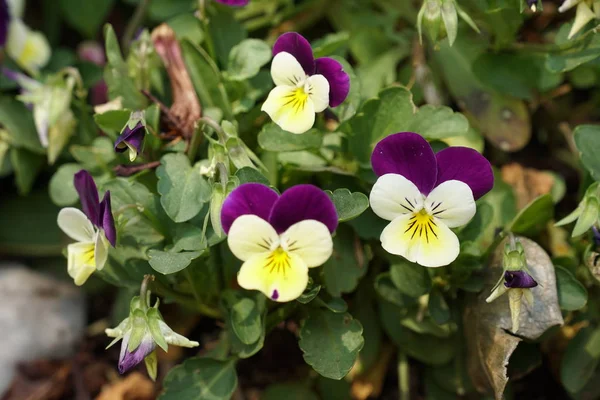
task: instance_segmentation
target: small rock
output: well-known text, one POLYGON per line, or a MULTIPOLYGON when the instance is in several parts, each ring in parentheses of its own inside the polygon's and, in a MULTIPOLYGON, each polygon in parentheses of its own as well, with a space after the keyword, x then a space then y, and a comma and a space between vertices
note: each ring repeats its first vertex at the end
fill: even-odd
POLYGON ((53 359, 65 358, 74 354, 77 344, 84 335, 86 316, 84 297, 81 291, 72 285, 30 270, 22 265, 14 263, 0 264, 0 331, 2 335, 2 349, 0 353, 0 397, 6 391, 13 377, 16 365, 20 362, 42 358, 53 359))

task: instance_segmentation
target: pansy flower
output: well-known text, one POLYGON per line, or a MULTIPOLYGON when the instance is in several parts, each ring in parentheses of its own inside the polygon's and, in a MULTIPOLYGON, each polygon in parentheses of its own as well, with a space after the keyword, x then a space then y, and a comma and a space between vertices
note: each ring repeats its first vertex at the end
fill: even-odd
POLYGON ((283 302, 294 300, 302 294, 308 284, 308 269, 320 266, 328 260, 333 250, 332 233, 337 227, 338 219, 335 207, 330 198, 320 189, 311 185, 297 185, 287 190, 281 195, 265 185, 254 183, 247 183, 239 186, 226 198, 221 211, 221 221, 223 229, 228 235, 228 245, 233 254, 244 262, 238 274, 238 282, 241 287, 250 290, 259 290, 274 301, 283 302))
POLYGON ((328 107, 335 107, 341 104, 347 97, 350 87, 350 79, 339 62, 331 58, 326 57, 314 59, 312 48, 307 40, 299 34, 294 32, 289 32, 280 36, 275 43, 273 49, 274 56, 271 67, 271 76, 276 86, 270 93, 262 108, 281 129, 298 134, 306 132, 314 125, 315 113, 322 112, 328 107))
POLYGON ((467 224, 476 212, 475 201, 493 188, 493 174, 490 163, 475 150, 464 147, 449 147, 435 154, 426 140, 416 133, 404 132, 391 135, 382 140, 376 145, 371 159, 373 170, 379 177, 370 194, 370 203, 374 212, 382 218, 391 221, 381 234, 382 247, 391 254, 403 256, 408 260, 427 267, 438 267, 447 265, 456 259, 459 253, 459 241, 456 235, 451 229, 467 224))
POLYGON ((57 222, 59 227, 76 242, 67 246, 68 260, 68 273, 73 278, 76 285, 82 285, 95 270, 101 270, 106 262, 108 255, 108 243, 114 247, 116 243, 116 232, 111 207, 110 191, 106 192, 102 201, 99 201, 98 191, 93 179, 87 171, 82 170, 74 175, 74 185, 79 195, 83 211, 72 207, 64 208, 59 212, 57 222))

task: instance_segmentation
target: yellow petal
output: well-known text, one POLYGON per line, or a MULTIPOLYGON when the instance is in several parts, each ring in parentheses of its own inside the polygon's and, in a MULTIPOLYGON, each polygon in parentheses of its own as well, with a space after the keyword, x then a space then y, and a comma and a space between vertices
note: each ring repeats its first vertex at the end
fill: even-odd
POLYGON ((291 86, 276 86, 270 93, 261 110, 266 112, 277 125, 287 131, 298 134, 304 133, 313 127, 315 119, 315 110, 313 102, 303 88, 298 88, 291 86))
POLYGON ((74 280, 75 284, 79 286, 84 284, 92 273, 96 270, 95 253, 95 245, 92 241, 91 243, 76 243, 69 245, 67 249, 68 253, 68 273, 74 280))
POLYGON ((325 263, 329 258, 333 251, 333 242, 328 227, 321 222, 314 220, 305 220, 291 226, 282 234, 281 239, 283 249, 300 257, 309 268, 319 266, 325 263))

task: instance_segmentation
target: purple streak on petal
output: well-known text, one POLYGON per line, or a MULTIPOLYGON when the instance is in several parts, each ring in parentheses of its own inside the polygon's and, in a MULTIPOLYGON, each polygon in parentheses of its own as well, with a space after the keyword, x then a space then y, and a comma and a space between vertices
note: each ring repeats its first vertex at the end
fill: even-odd
POLYGON ((100 214, 100 207, 98 193, 96 185, 91 175, 85 170, 81 170, 74 175, 74 185, 79 195, 83 211, 95 226, 99 226, 100 214))
POLYGON ((0 0, 0 48, 4 47, 7 40, 9 24, 10 22, 10 14, 8 5, 6 0, 0 0))
POLYGON ((143 142, 145 134, 145 128, 140 120, 135 126, 132 130, 127 126, 120 136, 116 139, 114 147, 116 152, 125 152, 128 148, 127 143, 135 147, 138 153, 140 153, 143 142))
POLYGON ((273 47, 273 56, 281 52, 286 52, 294 56, 299 63, 300 63, 307 75, 313 75, 315 71, 315 63, 312 49, 308 41, 301 35, 295 32, 289 32, 280 36, 275 43, 273 47))
POLYGON ((330 232, 334 232, 338 223, 338 216, 333 202, 325 192, 317 187, 312 185, 305 184, 303 185, 297 185, 285 191, 275 203, 268 220, 278 233, 282 233, 294 224, 304 220, 314 219, 326 225, 330 232))
POLYGON ((270 297, 274 300, 277 300, 279 298, 279 294, 277 290, 273 290, 272 296, 270 297))
POLYGON ((100 204, 100 215, 99 222, 101 225, 101 227, 104 231, 106 237, 112 246, 115 247, 116 245, 116 232, 114 220, 111 207, 111 202, 110 191, 107 191, 105 194, 103 199, 100 204))
POLYGON ((376 145, 371 158, 371 162, 374 172, 380 176, 390 173, 402 175, 415 184, 422 194, 427 195, 432 190, 435 185, 437 173, 436 157, 428 142, 418 134, 410 132, 403 132, 391 135, 383 139, 376 145))
POLYGON ((130 353, 127 348, 128 346, 130 333, 127 333, 123 339, 121 346, 121 351, 118 368, 121 375, 123 374, 140 363, 148 355, 156 348, 156 345, 149 334, 146 336, 135 350, 130 353))
POLYGON ((520 289, 530 288, 538 286, 538 284, 531 275, 524 271, 505 271, 504 277, 505 281, 504 283, 505 287, 510 288, 522 288, 520 289))
POLYGON ((274 204, 279 197, 278 193, 267 186, 259 183, 245 183, 233 190, 224 201, 221 212, 221 221, 223 229, 227 234, 235 219, 241 216, 250 214, 255 215, 267 221, 274 204))
POLYGON ((315 74, 320 74, 324 76, 329 83, 330 88, 329 97, 329 107, 336 107, 342 103, 346 98, 350 89, 350 77, 343 69, 342 64, 332 58, 326 57, 316 59, 315 64, 316 67, 315 74))
POLYGON ((249 2, 249 0, 214 0, 222 4, 229 6, 239 7, 247 5, 249 2))
POLYGON ((438 169, 436 185, 449 180, 458 180, 467 184, 471 189, 476 200, 491 190, 494 184, 494 178, 492 169, 489 161, 474 149, 463 147, 450 147, 440 151, 436 155, 438 169))

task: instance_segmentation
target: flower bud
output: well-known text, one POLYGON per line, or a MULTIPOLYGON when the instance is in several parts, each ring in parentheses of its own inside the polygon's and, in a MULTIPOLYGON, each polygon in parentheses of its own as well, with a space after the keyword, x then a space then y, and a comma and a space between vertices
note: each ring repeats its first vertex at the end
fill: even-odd
POLYGON ((114 147, 116 152, 122 152, 129 151, 129 158, 131 162, 135 161, 143 146, 144 138, 147 132, 146 126, 145 115, 144 111, 135 111, 131 113, 129 120, 122 130, 120 136, 116 139, 114 147))
POLYGON ((600 211, 599 184, 596 182, 589 187, 577 208, 570 214, 555 224, 555 226, 562 226, 577 221, 572 233, 572 237, 580 236, 590 230, 594 224, 598 221, 600 211))
POLYGON ((432 41, 437 44, 438 42, 447 37, 451 47, 457 37, 458 29, 458 15, 474 30, 479 33, 479 30, 469 15, 461 9, 455 0, 424 0, 423 4, 417 17, 417 27, 420 38, 422 42, 422 31, 423 27, 432 41))

